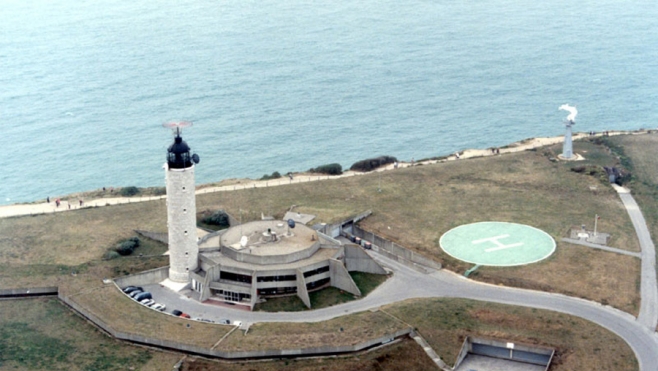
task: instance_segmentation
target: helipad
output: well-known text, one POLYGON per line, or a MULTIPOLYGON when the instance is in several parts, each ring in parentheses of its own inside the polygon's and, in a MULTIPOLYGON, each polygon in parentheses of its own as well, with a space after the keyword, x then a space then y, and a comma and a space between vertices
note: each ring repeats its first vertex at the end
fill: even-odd
POLYGON ((446 253, 455 258, 463 261, 479 265, 492 266, 513 266, 533 263, 545 259, 555 251, 556 244, 553 238, 542 230, 526 225, 502 222, 481 222, 479 223, 467 224, 451 229, 440 238, 440 246, 446 253))

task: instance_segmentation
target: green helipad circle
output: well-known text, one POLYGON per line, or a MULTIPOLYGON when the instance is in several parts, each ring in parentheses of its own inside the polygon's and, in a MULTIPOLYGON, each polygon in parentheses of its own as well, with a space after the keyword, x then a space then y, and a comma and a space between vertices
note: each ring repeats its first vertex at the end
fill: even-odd
POLYGON ((530 264, 545 259, 555 251, 556 244, 553 238, 545 232, 536 228, 521 224, 502 222, 480 222, 456 227, 443 234, 440 239, 440 246, 446 253, 455 258, 463 261, 479 265, 494 266, 512 266, 530 264))

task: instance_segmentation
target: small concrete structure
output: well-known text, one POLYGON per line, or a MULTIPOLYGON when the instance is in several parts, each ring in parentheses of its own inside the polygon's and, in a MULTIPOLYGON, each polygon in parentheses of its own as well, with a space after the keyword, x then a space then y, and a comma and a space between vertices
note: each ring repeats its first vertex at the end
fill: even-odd
POLYGON ((310 308, 309 292, 329 286, 333 286, 358 296, 362 294, 348 272, 355 271, 378 274, 386 274, 385 270, 370 257, 359 245, 342 245, 335 240, 302 224, 298 224, 292 229, 286 221, 276 220, 259 220, 232 227, 215 236, 200 241, 199 266, 195 271, 190 273, 193 290, 199 293, 199 300, 223 302, 236 305, 242 305, 251 309, 264 297, 296 295, 310 308))
POLYGON ((548 370, 554 354, 554 349, 543 347, 526 345, 487 339, 467 337, 464 342, 462 349, 455 363, 454 371, 468 371, 472 370, 485 371, 544 371, 548 370))

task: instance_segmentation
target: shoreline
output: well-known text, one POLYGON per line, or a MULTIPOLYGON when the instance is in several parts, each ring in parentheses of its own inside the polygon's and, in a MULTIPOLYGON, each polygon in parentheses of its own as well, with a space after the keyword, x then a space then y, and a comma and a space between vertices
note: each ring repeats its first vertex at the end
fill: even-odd
MULTIPOLYGON (((86 191, 52 198, 50 203, 37 201, 29 203, 19 203, 0 206, 0 218, 71 211, 87 208, 165 199, 167 195, 155 196, 120 197, 103 197, 90 200, 84 200, 82 206, 76 201, 71 203, 70 198, 82 199, 86 193, 90 193, 98 191, 86 191), (57 207, 54 200, 58 198, 61 199, 61 205, 57 207)), ((293 173, 293 179, 283 177, 276 179, 262 180, 245 178, 241 179, 225 179, 218 182, 197 185, 195 193, 200 194, 276 186, 335 179, 366 174, 366 173, 347 170, 340 175, 316 175, 304 172, 293 173), (221 185, 225 182, 232 183, 227 185, 221 185)), ((548 137, 529 138, 514 142, 499 148, 495 154, 493 148, 479 149, 467 149, 445 156, 440 156, 436 159, 405 162, 400 161, 398 167, 402 168, 420 165, 426 165, 472 158, 493 156, 524 151, 562 143, 564 139, 564 136, 548 137)), ((640 129, 632 131, 608 131, 608 136, 621 135, 628 135, 649 134, 652 130, 640 129)), ((603 136, 603 132, 592 135, 588 133, 578 132, 571 135, 574 141, 592 137, 603 136)), ((379 172, 393 170, 394 164, 387 164, 370 172, 379 172)))

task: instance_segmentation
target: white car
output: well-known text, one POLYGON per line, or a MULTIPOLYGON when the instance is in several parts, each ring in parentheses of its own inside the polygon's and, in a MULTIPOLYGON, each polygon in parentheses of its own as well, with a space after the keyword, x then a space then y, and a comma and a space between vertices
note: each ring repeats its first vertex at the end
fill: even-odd
POLYGON ((151 308, 161 311, 164 311, 166 308, 167 307, 163 304, 159 303, 156 303, 152 305, 151 308))
POLYGON ((140 303, 146 306, 151 306, 156 303, 155 302, 153 299, 145 299, 140 302, 140 303))

